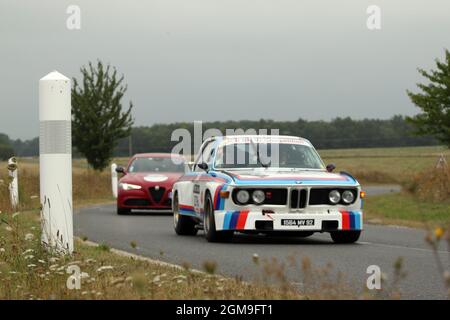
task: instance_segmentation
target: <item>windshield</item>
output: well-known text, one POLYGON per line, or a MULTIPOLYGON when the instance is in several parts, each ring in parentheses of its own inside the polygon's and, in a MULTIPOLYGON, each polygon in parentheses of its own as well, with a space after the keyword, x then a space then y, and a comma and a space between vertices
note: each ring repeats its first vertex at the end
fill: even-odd
POLYGON ((306 144, 274 143, 236 143, 219 146, 216 156, 215 167, 219 169, 240 168, 251 168, 264 167, 314 169, 324 169, 323 163, 314 148, 306 144))
POLYGON ((179 164, 175 164, 170 157, 165 158, 157 157, 139 157, 134 160, 130 165, 127 171, 131 173, 142 172, 184 172, 184 163, 179 164))

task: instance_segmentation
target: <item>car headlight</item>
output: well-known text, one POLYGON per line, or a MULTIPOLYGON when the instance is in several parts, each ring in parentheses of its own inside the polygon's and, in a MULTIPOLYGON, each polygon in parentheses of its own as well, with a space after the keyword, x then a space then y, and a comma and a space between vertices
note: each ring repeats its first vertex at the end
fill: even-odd
POLYGON ((138 190, 142 188, 140 185, 131 184, 129 183, 120 183, 119 186, 121 188, 124 190, 138 190))
POLYGON ((248 203, 248 202, 250 198, 249 192, 245 190, 239 190, 236 195, 236 199, 240 204, 244 204, 248 203))
POLYGON ((339 191, 337 190, 331 190, 329 194, 329 199, 330 203, 335 204, 339 203, 340 199, 341 199, 341 195, 339 191))
POLYGON ((252 199, 255 204, 262 204, 264 202, 265 198, 265 193, 261 190, 254 190, 252 194, 252 199))
POLYGON ((349 190, 347 190, 342 193, 342 199, 345 204, 349 204, 353 202, 355 198, 354 193, 349 190))

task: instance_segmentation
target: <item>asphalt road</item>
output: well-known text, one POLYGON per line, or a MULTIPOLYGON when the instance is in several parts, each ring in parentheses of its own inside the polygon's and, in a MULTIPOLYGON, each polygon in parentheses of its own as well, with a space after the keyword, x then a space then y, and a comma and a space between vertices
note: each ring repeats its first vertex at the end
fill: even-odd
MULTIPOLYGON (((275 258, 279 261, 287 262, 289 257, 301 258, 307 256, 315 266, 324 267, 328 262, 332 264, 333 273, 342 272, 349 286, 355 290, 362 290, 365 286, 368 275, 366 271, 369 265, 377 265, 388 277, 388 282, 392 281, 395 261, 402 256, 406 278, 399 283, 402 298, 419 299, 443 299, 447 297, 443 282, 438 271, 433 252, 424 241, 425 231, 417 229, 389 226, 366 225, 359 243, 343 245, 334 244, 328 234, 316 234, 307 238, 280 238, 261 236, 237 235, 232 243, 207 243, 201 231, 194 237, 181 237, 174 233, 171 215, 137 213, 127 216, 117 216, 114 205, 101 205, 76 210, 74 217, 76 235, 87 236, 90 240, 100 243, 106 243, 115 248, 177 264, 188 263, 194 268, 201 269, 204 262, 210 260, 217 262, 218 272, 225 275, 241 277, 246 280, 256 280, 264 277, 261 266, 254 265, 253 255, 258 254, 259 261, 275 258), (131 240, 137 242, 138 248, 133 250, 130 245, 131 240)), ((368 195, 399 191, 397 186, 364 187, 368 195)), ((286 274, 291 282, 304 287, 303 278, 298 269, 287 269, 286 274)), ((450 261, 450 253, 447 247, 441 246, 438 253, 447 268, 450 261)))

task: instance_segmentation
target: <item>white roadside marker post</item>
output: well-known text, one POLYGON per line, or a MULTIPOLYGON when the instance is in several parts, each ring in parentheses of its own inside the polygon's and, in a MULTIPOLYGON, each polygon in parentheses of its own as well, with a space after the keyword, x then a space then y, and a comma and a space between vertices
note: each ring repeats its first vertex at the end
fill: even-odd
POLYGON ((71 254, 73 250, 73 224, 72 191, 72 150, 71 127, 71 84, 70 79, 55 71, 40 79, 39 84, 39 109, 40 131, 39 147, 40 153, 40 194, 41 208, 42 244, 51 251, 64 254, 71 254))
POLYGON ((116 171, 117 166, 114 162, 111 166, 111 175, 112 191, 114 198, 117 198, 118 194, 118 175, 116 171))
POLYGON ((19 199, 18 178, 18 171, 17 160, 15 157, 11 157, 8 161, 8 165, 7 166, 11 180, 8 187, 9 188, 10 196, 11 207, 15 213, 17 211, 19 203, 19 199))

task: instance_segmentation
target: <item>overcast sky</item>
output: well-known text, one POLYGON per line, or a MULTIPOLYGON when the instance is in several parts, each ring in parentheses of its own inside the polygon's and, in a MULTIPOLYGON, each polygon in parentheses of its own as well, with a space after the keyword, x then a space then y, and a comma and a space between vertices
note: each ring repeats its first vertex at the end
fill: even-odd
POLYGON ((129 88, 126 99, 133 99, 135 125, 149 125, 160 122, 256 119, 295 120, 299 118, 328 120, 338 116, 389 118, 395 114, 413 114, 417 112, 404 93, 407 88, 413 89, 420 78, 416 70, 419 66, 427 69, 433 66, 435 58, 443 58, 444 48, 450 48, 450 1, 446 0, 339 0, 157 0, 119 0, 53 1, 0 0, 0 130, 14 138, 30 138, 38 135, 38 80, 52 70, 56 70, 71 78, 80 76, 79 67, 98 58, 115 66, 124 74, 129 88), (381 30, 371 31, 366 28, 367 7, 372 4, 381 6, 381 30), (66 26, 67 8, 71 3, 81 7, 81 30, 68 30, 66 26))

